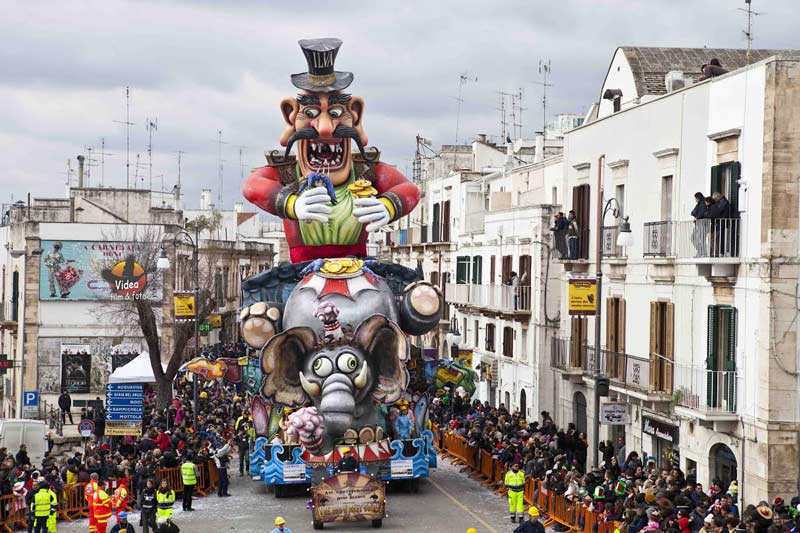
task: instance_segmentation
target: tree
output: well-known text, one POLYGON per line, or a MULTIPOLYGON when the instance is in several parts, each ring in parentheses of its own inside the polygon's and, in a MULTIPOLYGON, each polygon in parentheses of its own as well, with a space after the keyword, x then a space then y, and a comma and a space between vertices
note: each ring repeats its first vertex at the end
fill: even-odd
MULTIPOLYGON (((191 260, 186 260, 186 253, 191 250, 188 239, 181 239, 179 235, 182 228, 173 226, 170 233, 164 234, 158 229, 148 228, 125 235, 105 236, 107 241, 129 243, 123 257, 118 256, 110 257, 94 267, 100 272, 109 272, 124 259, 128 265, 132 261, 140 266, 146 275, 148 289, 141 294, 130 297, 113 298, 100 308, 100 318, 115 324, 132 335, 141 334, 148 349, 152 369, 156 380, 157 406, 159 410, 168 406, 172 398, 172 384, 182 364, 195 354, 187 350, 187 345, 194 332, 194 324, 190 322, 174 322, 170 316, 172 292, 175 287, 182 285, 188 290, 195 288, 191 260), (156 266, 163 246, 171 262, 171 269, 161 273, 156 266), (162 367, 163 352, 168 352, 169 356, 166 371, 162 367), (161 289, 157 295, 152 292, 154 286, 161 289)), ((212 288, 214 279, 213 270, 221 254, 201 252, 199 259, 199 295, 196 304, 196 319, 202 323, 217 306, 212 288)), ((200 217, 186 228, 194 233, 209 229, 218 221, 212 218, 200 217)))

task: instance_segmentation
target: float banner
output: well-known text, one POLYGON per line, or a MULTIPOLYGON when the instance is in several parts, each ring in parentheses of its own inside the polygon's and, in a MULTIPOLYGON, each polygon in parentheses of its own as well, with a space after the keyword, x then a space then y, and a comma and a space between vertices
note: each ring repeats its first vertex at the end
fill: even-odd
POLYGON ((85 352, 79 353, 69 350, 64 350, 62 345, 61 368, 61 387, 71 394, 80 393, 90 393, 91 364, 91 355, 85 352))
POLYGON ((595 315, 597 302, 596 299, 596 283, 595 279, 587 279, 576 278, 569 279, 568 294, 568 303, 569 315, 585 315, 583 316, 595 315))
POLYGON ((313 520, 321 522, 351 522, 377 520, 383 519, 385 507, 385 484, 369 476, 358 473, 342 473, 335 476, 325 479, 316 487, 311 487, 311 493, 313 505, 313 520))
POLYGON ((41 244, 40 275, 40 300, 60 301, 65 300, 122 300, 142 298, 150 300, 162 300, 161 275, 156 271, 148 272, 136 260, 143 255, 143 247, 151 245, 144 243, 113 241, 63 241, 43 240, 41 244))

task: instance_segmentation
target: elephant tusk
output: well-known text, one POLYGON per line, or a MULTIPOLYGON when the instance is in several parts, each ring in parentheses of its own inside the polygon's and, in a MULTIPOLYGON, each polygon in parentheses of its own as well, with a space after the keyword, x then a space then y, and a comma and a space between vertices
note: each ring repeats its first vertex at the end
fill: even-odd
POLYGON ((302 388, 306 390, 304 391, 312 397, 316 397, 320 396, 320 386, 307 380, 302 371, 299 374, 302 388))
POLYGON ((359 374, 354 380, 354 384, 357 389, 363 389, 367 384, 369 372, 366 360, 362 366, 361 372, 359 374))

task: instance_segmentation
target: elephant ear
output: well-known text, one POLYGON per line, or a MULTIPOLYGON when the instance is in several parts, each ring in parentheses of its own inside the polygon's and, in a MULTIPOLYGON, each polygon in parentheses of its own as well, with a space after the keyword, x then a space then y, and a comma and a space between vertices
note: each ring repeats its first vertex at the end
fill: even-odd
POLYGON ((263 396, 273 402, 291 407, 299 407, 307 404, 309 399, 302 388, 299 376, 305 358, 316 343, 316 335, 313 329, 308 327, 292 328, 273 337, 263 349, 261 357, 262 370, 264 375, 262 389, 263 396))
POLYGON ((405 364, 408 358, 409 345, 406 336, 397 324, 382 315, 374 315, 364 320, 357 328, 354 335, 354 343, 366 354, 371 370, 377 374, 377 385, 372 394, 374 400, 388 404, 398 401, 406 388, 409 380, 409 376, 405 364))

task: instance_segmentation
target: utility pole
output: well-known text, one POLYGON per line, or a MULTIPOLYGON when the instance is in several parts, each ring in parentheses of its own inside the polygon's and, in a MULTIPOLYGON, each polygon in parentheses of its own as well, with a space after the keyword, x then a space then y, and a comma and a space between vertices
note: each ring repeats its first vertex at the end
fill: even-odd
POLYGON ((130 86, 125 86, 126 104, 126 121, 112 121, 119 124, 124 124, 126 127, 126 189, 130 188, 130 126, 135 125, 130 120, 130 86))
POLYGON ((459 79, 458 95, 456 99, 457 101, 457 114, 455 136, 455 144, 458 144, 459 140, 459 136, 460 116, 462 104, 463 103, 462 92, 463 86, 469 81, 474 82, 478 81, 477 77, 470 77, 467 71, 465 71, 460 74, 459 79))
POLYGON ((187 153, 181 150, 174 151, 177 155, 177 185, 180 189, 181 181, 181 168, 182 154, 187 153))

